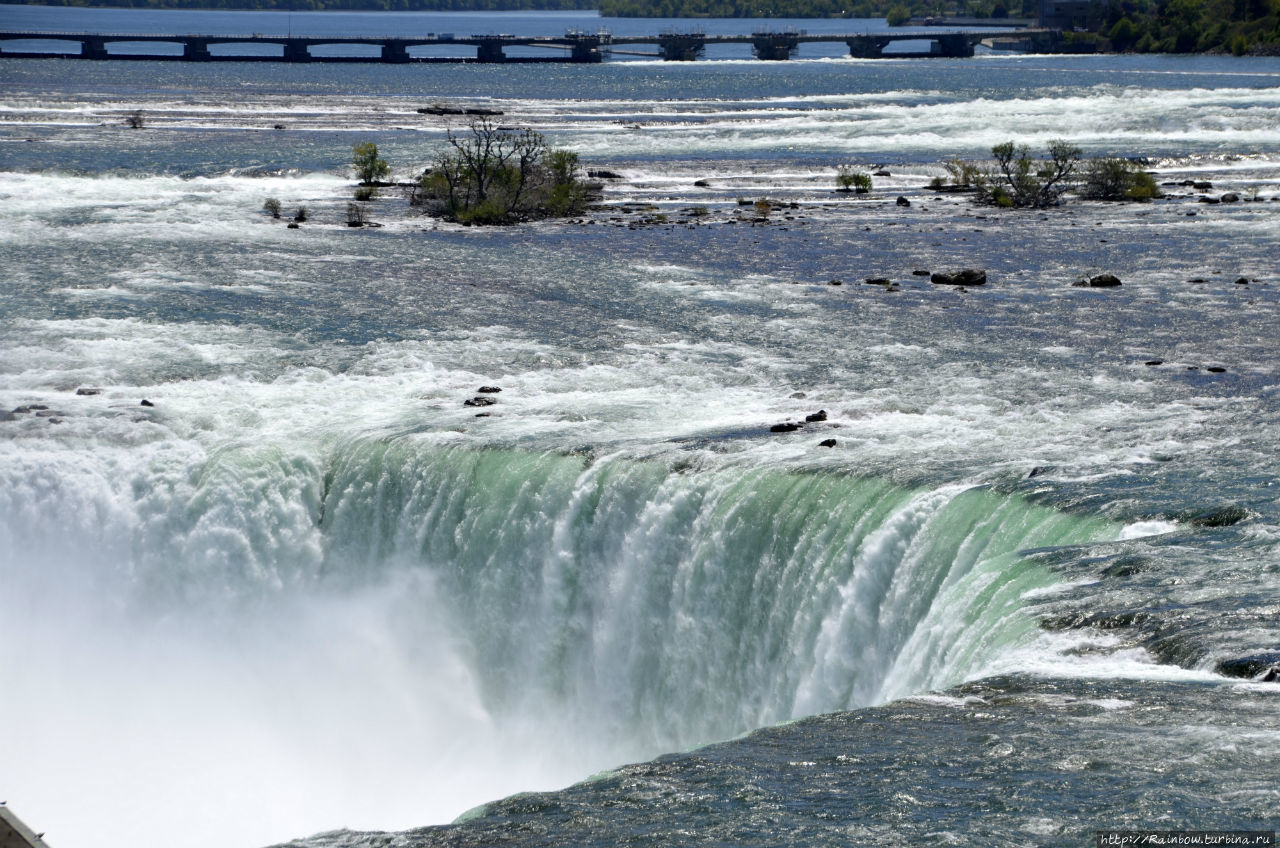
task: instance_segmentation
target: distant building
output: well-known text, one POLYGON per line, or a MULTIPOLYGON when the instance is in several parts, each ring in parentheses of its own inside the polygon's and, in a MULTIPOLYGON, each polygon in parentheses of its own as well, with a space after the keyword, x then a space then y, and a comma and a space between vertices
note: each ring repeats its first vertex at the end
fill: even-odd
POLYGON ((1099 0, 1040 0, 1040 25, 1043 27, 1066 30, 1081 30, 1096 31, 1102 24, 1105 12, 1105 5, 1099 0))

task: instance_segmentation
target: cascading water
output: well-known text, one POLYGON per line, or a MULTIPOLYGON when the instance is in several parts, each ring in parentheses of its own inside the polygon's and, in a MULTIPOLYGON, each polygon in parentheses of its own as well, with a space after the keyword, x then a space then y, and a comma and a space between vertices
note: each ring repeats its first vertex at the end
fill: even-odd
POLYGON ((491 708, 500 713, 570 714, 574 724, 667 747, 690 745, 792 717, 870 703, 959 680, 1027 626, 1016 614, 1019 593, 1050 578, 1016 562, 1019 549, 1091 541, 1116 532, 1112 526, 961 486, 912 493, 883 482, 823 473, 789 473, 760 469, 676 470, 663 463, 491 450, 416 450, 410 445, 364 443, 344 450, 327 477, 325 507, 326 569, 339 572, 351 564, 408 563, 432 573, 491 708))
MULTIPOLYGON (((0 507, 5 548, 4 674, 25 688, 66 687, 65 669, 30 663, 76 657, 78 689, 60 695, 96 705, 72 723, 79 766, 90 776, 133 750, 125 779, 164 794, 145 764, 174 754, 153 746, 156 726, 203 725, 210 746, 231 745, 267 762, 260 780, 283 780, 299 757, 358 772, 366 766, 401 775, 406 788, 434 795, 445 817, 504 791, 569 782, 603 766, 722 738, 795 717, 868 704, 962 680, 1032 626, 1019 612, 1020 594, 1053 578, 1019 559, 1018 550, 1115 537, 1116 527, 963 485, 910 491, 883 481, 831 473, 689 464, 671 460, 444 447, 404 438, 355 438, 334 447, 226 446, 186 465, 154 461, 123 473, 111 451, 64 460, 56 486, 39 466, 10 470, 0 507), (507 773, 495 787, 489 770, 507 773)), ((31 701, 9 698, 0 716, 9 725, 30 721, 31 701)), ((367 794, 346 781, 317 780, 318 798, 337 803, 331 792, 367 794)), ((33 744, 30 757, 61 768, 73 754, 33 744)), ((198 768, 213 752, 184 741, 183 768, 198 768)))

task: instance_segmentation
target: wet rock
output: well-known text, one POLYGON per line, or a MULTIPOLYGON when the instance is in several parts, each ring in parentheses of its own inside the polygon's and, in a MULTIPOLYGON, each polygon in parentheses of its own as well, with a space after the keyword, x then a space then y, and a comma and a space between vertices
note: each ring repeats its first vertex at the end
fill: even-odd
POLYGON ((1152 570, 1155 566, 1148 558, 1136 555, 1123 555, 1116 558, 1112 563, 1102 570, 1102 575, 1106 577, 1125 577, 1132 576, 1152 570))
POLYGON ((927 270, 923 269, 916 269, 912 271, 912 276, 930 276, 931 272, 927 270))
POLYGON ((948 274, 940 272, 932 274, 930 278, 932 283, 942 285, 971 286, 984 285, 987 281, 986 270, 966 269, 958 272, 948 274))
POLYGON ((800 429, 802 425, 794 422, 783 422, 785 423, 776 424, 770 427, 770 432, 781 433, 793 432, 800 429))
POLYGON ((1158 366, 1163 364, 1163 360, 1159 359, 1154 359, 1148 360, 1144 363, 1147 366, 1158 366))
POLYGON ((1219 661, 1214 668, 1216 672, 1228 677, 1250 679, 1259 679, 1265 682, 1280 682, 1280 651, 1273 651, 1219 661))
POLYGON ((842 281, 837 279, 833 279, 828 282, 828 285, 835 286, 839 286, 844 285, 842 281))
POLYGON ((495 398, 488 396, 482 396, 478 395, 463 402, 464 407, 482 407, 494 405, 498 402, 495 398))
POLYGON ((895 202, 897 206, 902 207, 911 207, 911 201, 904 196, 898 196, 895 202))
POLYGON ((1234 284, 1241 285, 1248 285, 1250 281, 1247 277, 1238 277, 1234 282, 1234 284))
POLYGON ((478 394, 496 394, 502 391, 501 387, 493 386, 482 386, 477 389, 478 394))
POLYGON ((610 170, 598 169, 587 171, 588 178, 593 179, 618 180, 624 178, 619 174, 610 170))
POLYGON ((819 442, 819 447, 824 447, 833 448, 837 446, 837 440, 834 438, 829 438, 819 442))
POLYGON ((806 398, 806 393, 799 391, 792 393, 789 397, 793 399, 802 399, 806 398))
POLYGON ((705 179, 700 179, 695 181, 693 185, 700 188, 710 188, 711 186, 710 182, 705 179))
POLYGON ((867 278, 864 282, 869 285, 888 286, 892 285, 892 280, 885 278, 867 278))
POLYGON ((1052 470, 1052 466, 1036 466, 1028 473, 1027 478, 1030 479, 1040 476, 1052 470))
POLYGON ((456 116, 460 115, 482 117, 502 116, 504 111, 477 107, 453 107, 436 104, 428 107, 418 108, 416 113, 437 116, 456 116))
POLYGON ((878 177, 888 177, 893 176, 891 172, 884 169, 874 171, 872 175, 878 177))
POLYGON ((290 222, 287 224, 287 228, 292 229, 299 229, 300 225, 296 222, 290 222))
POLYGON ((147 399, 142 399, 139 406, 148 407, 153 407, 156 405, 147 399))
POLYGON ((100 395, 104 391, 100 388, 81 387, 76 390, 75 394, 78 396, 91 396, 100 395))
POLYGON ((1089 279, 1089 287, 1117 287, 1123 284, 1118 278, 1111 274, 1099 274, 1089 279))
POLYGON ((1249 518, 1250 514, 1248 510, 1237 505, 1230 505, 1179 515, 1178 520, 1196 527, 1209 528, 1231 526, 1249 518))
POLYGON ((1219 198, 1215 197, 1207 196, 1201 196, 1198 200, 1198 202, 1208 204, 1218 204, 1221 202, 1219 198))
POLYGON ((828 416, 825 410, 819 410, 818 412, 807 415, 805 418, 806 423, 817 423, 826 421, 828 416))
POLYGON ((1221 366, 1208 366, 1205 370, 1211 373, 1225 373, 1227 369, 1221 366))
POLYGON ((1232 203, 1239 202, 1240 198, 1237 193, 1229 192, 1221 195, 1220 202, 1225 203, 1232 203))

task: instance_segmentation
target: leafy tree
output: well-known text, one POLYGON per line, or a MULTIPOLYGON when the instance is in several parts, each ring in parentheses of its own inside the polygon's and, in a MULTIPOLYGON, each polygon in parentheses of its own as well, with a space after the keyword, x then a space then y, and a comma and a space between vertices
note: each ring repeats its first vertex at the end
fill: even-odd
POLYGON ((267 198, 263 204, 263 210, 272 215, 273 218, 280 218, 281 212, 281 204, 279 200, 275 198, 267 198))
POLYGON ((390 167, 386 160, 380 158, 378 149, 376 144, 372 142, 362 142, 353 146, 354 157, 353 161, 357 175, 362 185, 369 186, 388 176, 390 172, 390 167))

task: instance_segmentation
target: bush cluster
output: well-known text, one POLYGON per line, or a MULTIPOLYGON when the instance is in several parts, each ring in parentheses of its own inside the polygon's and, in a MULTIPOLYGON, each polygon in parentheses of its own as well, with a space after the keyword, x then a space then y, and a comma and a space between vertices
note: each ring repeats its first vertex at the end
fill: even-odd
POLYGON ((548 148, 542 135, 530 129, 508 129, 496 127, 487 117, 472 122, 467 133, 448 133, 449 150, 442 154, 433 166, 424 172, 411 196, 414 205, 450 220, 466 224, 504 224, 527 220, 571 215, 580 212, 591 198, 590 186, 580 179, 579 156, 571 151, 548 148))

